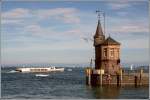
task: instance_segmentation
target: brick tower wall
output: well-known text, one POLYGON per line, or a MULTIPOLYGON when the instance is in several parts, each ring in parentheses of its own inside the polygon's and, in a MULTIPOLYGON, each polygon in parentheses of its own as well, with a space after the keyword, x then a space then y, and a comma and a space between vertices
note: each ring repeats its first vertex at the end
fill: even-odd
POLYGON ((117 73, 120 67, 120 46, 118 45, 99 45, 95 47, 95 59, 96 57, 95 62, 95 69, 100 69, 100 68, 104 69, 105 73, 114 74, 116 74, 116 71, 117 73))

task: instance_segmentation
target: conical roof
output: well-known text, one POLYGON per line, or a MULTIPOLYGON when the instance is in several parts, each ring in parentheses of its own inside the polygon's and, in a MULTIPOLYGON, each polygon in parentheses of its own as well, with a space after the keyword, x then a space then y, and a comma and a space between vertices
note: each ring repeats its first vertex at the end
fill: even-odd
POLYGON ((121 44, 109 36, 102 44, 103 45, 119 45, 121 44))
POLYGON ((103 35, 103 33, 100 21, 99 19, 98 22, 96 32, 94 36, 94 38, 96 38, 100 36, 101 35, 103 35))

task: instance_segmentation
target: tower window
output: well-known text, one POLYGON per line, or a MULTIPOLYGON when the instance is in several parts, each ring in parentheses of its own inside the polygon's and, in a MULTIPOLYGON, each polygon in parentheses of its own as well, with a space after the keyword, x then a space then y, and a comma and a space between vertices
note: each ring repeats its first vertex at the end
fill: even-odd
POLYGON ((104 48, 104 57, 107 57, 107 48, 104 48))
POLYGON ((117 49, 117 52, 119 58, 119 49, 117 49))
POLYGON ((114 48, 111 48, 110 51, 110 56, 113 57, 114 57, 114 48))

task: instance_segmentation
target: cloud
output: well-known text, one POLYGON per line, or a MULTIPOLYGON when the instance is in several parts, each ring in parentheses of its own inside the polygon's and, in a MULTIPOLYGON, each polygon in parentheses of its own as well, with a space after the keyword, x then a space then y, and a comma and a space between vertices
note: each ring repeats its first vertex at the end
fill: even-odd
POLYGON ((143 0, 113 0, 111 1, 107 2, 109 1, 107 1, 106 5, 113 10, 118 11, 119 10, 126 9, 136 6, 140 6, 144 3, 147 3, 148 4, 146 0, 141 1, 143 0))
POLYGON ((64 21, 66 23, 75 23, 75 24, 80 22, 80 19, 73 14, 65 14, 62 16, 57 16, 56 19, 64 21))
POLYGON ((19 19, 4 19, 0 21, 2 22, 0 23, 5 24, 10 24, 8 25, 13 24, 19 24, 23 23, 23 20, 19 19))
POLYGON ((109 29, 110 33, 130 33, 128 34, 135 33, 145 33, 149 32, 148 27, 149 26, 143 26, 143 24, 127 24, 125 25, 126 24, 122 25, 118 26, 118 25, 116 26, 112 26, 112 27, 113 28, 109 29))
POLYGON ((3 10, 2 15, 1 19, 2 18, 1 22, 3 23, 1 24, 11 25, 9 24, 13 25, 11 24, 20 25, 24 25, 24 23, 33 17, 31 11, 29 9, 21 8, 15 8, 17 9, 13 9, 8 11, 4 11, 3 10))
POLYGON ((129 12, 121 11, 120 12, 116 12, 117 14, 117 15, 125 17, 131 15, 129 12))
POLYGON ((29 22, 29 20, 32 21, 30 20, 34 20, 36 19, 37 21, 44 20, 51 18, 52 19, 61 21, 65 23, 79 23, 80 21, 79 15, 78 17, 77 14, 78 10, 75 8, 58 8, 44 9, 36 10, 21 8, 17 8, 15 9, 14 9, 7 11, 2 12, 2 24, 12 24, 10 23, 16 24, 20 23, 21 20, 24 20, 24 23, 29 22))
POLYGON ((42 35, 46 33, 47 33, 46 30, 47 29, 42 29, 42 27, 38 25, 34 24, 33 25, 25 26, 23 30, 24 30, 25 33, 30 33, 34 35, 42 35))
POLYGON ((20 8, 15 8, 17 9, 13 9, 9 11, 7 11, 2 13, 2 18, 9 19, 17 19, 29 17, 30 12, 29 11, 28 9, 20 8))
POLYGON ((56 19, 64 21, 66 23, 79 23, 80 21, 79 17, 75 14, 79 11, 75 8, 55 8, 53 9, 45 9, 47 10, 43 9, 45 10, 41 9, 43 10, 38 10, 37 13, 38 17, 42 19, 43 19, 47 18, 52 17, 56 19))
POLYGON ((50 20, 48 19, 60 21, 66 23, 70 23, 68 24, 73 23, 73 24, 75 23, 79 23, 80 21, 80 19, 78 15, 77 14, 78 10, 75 8, 59 8, 43 9, 35 10, 24 8, 15 8, 17 9, 13 9, 8 11, 3 11, 2 14, 2 24, 19 24, 17 25, 24 23, 30 23, 31 25, 31 22, 38 21, 47 20, 45 19, 50 20))
POLYGON ((132 2, 128 0, 119 0, 121 1, 118 0, 116 1, 111 1, 106 4, 112 9, 115 10, 119 10, 124 8, 128 8, 132 6, 132 5, 136 3, 132 1, 132 2))
POLYGON ((142 33, 142 35, 145 34, 147 34, 149 31, 148 19, 144 17, 137 17, 139 18, 132 17, 128 18, 130 17, 122 17, 118 16, 116 17, 108 16, 107 19, 108 23, 106 23, 106 29, 107 33, 114 34, 112 33, 118 34, 122 34, 124 36, 123 34, 128 35, 126 34, 131 35, 136 35, 140 33, 142 33))
POLYGON ((130 4, 124 3, 112 3, 108 4, 112 9, 117 10, 123 8, 130 7, 130 4))
POLYGON ((23 29, 23 30, 25 34, 28 33, 34 35, 32 36, 46 37, 46 38, 51 37, 49 38, 56 36, 58 38, 59 37, 63 37, 61 36, 65 37, 69 37, 67 38, 71 37, 72 37, 72 38, 80 35, 81 33, 82 35, 82 31, 80 29, 74 28, 68 29, 64 31, 58 31, 58 29, 56 30, 52 28, 48 27, 43 27, 37 24, 32 24, 34 25, 25 26, 23 29))
POLYGON ((75 8, 55 8, 51 9, 43 9, 37 10, 37 15, 41 17, 42 18, 46 18, 50 16, 61 15, 67 14, 71 14, 76 12, 79 11, 75 8))

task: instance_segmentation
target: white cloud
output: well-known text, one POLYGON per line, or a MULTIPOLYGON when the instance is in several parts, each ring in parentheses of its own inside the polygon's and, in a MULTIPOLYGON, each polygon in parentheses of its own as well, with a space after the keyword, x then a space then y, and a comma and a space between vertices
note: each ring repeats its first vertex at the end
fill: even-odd
POLYGON ((68 38, 81 37, 79 36, 83 33, 82 32, 81 30, 76 28, 70 29, 68 29, 64 31, 58 31, 50 27, 43 27, 37 24, 32 24, 34 25, 30 25, 23 28, 23 32, 26 34, 33 34, 31 35, 36 36, 48 38, 48 37, 51 38, 55 38, 64 37, 70 39, 68 38))
POLYGON ((80 21, 79 17, 75 14, 79 11, 77 9, 73 8, 55 8, 53 9, 48 9, 38 10, 37 13, 38 17, 42 19, 43 19, 47 18, 52 17, 56 19, 64 21, 66 23, 79 23, 80 21))
POLYGON ((130 33, 128 34, 139 32, 143 33, 147 33, 149 30, 148 31, 148 26, 143 26, 143 24, 125 24, 127 25, 124 24, 119 26, 118 25, 116 26, 112 26, 110 30, 109 28, 110 33, 130 33))
POLYGON ((64 21, 66 23, 75 23, 75 24, 80 22, 80 20, 76 15, 72 14, 65 14, 62 16, 57 16, 56 19, 64 21))
POLYGON ((130 4, 126 3, 111 3, 107 5, 111 6, 112 9, 117 10, 123 8, 130 7, 130 4))
POLYGON ((111 1, 106 4, 114 10, 117 10, 125 8, 128 8, 135 4, 135 2, 127 0, 119 0, 115 1, 116 0, 112 1, 111 1))
MULTIPOLYGON (((146 0, 141 1, 143 0, 112 0, 106 3, 106 5, 112 9, 116 11, 119 10, 128 8, 133 7, 136 5, 140 5, 145 2, 147 2, 146 0)), ((147 3, 147 4, 148 4, 149 3, 147 3)))
POLYGON ((2 13, 2 18, 9 19, 13 19, 24 18, 29 17, 29 10, 28 9, 20 8, 15 8, 17 9, 13 9, 9 11, 3 12, 2 13))
POLYGON ((25 26, 24 28, 24 32, 27 33, 29 32, 30 33, 34 35, 42 35, 46 33, 47 33, 46 30, 47 29, 42 29, 41 26, 34 24, 33 25, 25 26))
POLYGON ((126 35, 128 34, 132 35, 130 34, 136 33, 134 34, 138 33, 136 34, 141 33, 146 33, 146 35, 149 31, 149 30, 148 26, 149 28, 148 23, 147 21, 149 20, 146 18, 141 17, 139 18, 134 18, 122 17, 118 16, 120 17, 114 17, 108 16, 107 18, 106 25, 106 29, 107 33, 113 34, 112 33, 122 34, 126 33, 126 35))
POLYGON ((74 8, 55 8, 51 9, 43 9, 37 10, 37 15, 42 18, 46 18, 46 17, 58 15, 71 14, 77 12, 78 10, 74 8))
POLYGON ((15 8, 17 9, 13 9, 8 11, 3 11, 2 14, 2 21, 1 19, 2 24, 10 25, 11 24, 19 25, 23 25, 27 22, 29 22, 27 21, 33 17, 30 10, 29 9, 21 8, 15 8))
POLYGON ((78 23, 80 22, 80 18, 77 15, 78 10, 74 8, 60 8, 44 9, 36 10, 21 8, 15 8, 17 9, 13 9, 8 11, 2 12, 2 24, 8 24, 12 23, 17 24, 21 22, 17 20, 24 20, 24 23, 31 21, 32 23, 32 20, 37 20, 37 21, 41 20, 45 20, 49 18, 56 20, 59 20, 65 23, 78 23))

